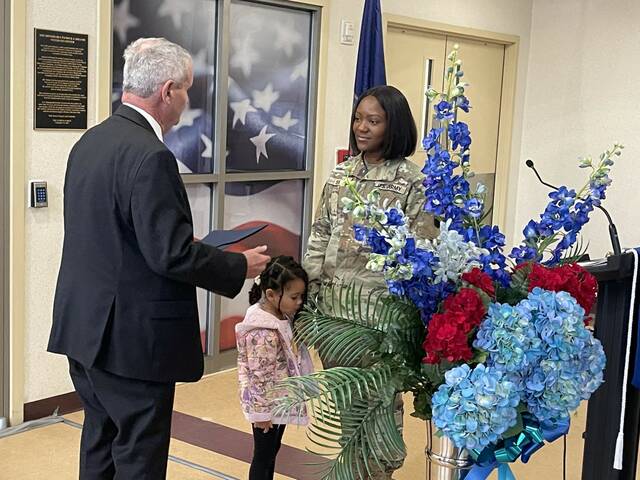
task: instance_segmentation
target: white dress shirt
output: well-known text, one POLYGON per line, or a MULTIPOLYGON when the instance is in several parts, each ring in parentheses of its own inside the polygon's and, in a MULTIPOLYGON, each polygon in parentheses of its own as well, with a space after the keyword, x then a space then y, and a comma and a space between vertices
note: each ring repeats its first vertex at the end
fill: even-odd
POLYGON ((149 123, 153 129, 155 133, 161 142, 163 142, 163 138, 161 126, 154 117, 147 112, 141 108, 126 102, 122 104, 135 110, 143 116, 149 123))

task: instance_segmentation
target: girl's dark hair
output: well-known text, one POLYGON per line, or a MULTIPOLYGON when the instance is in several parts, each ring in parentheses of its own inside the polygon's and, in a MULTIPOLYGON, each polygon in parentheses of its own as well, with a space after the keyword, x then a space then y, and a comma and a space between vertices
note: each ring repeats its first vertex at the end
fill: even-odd
POLYGON ((357 109, 362 100, 369 96, 375 97, 386 114, 386 127, 382 155, 384 159, 393 159, 410 156, 415 152, 417 141, 417 132, 416 125, 406 98, 402 92, 395 87, 386 85, 374 87, 364 92, 355 103, 352 113, 350 127, 350 149, 356 155, 360 153, 357 147, 353 126, 357 109))
POLYGON ((259 276, 259 284, 254 283, 249 293, 249 301, 251 305, 257 303, 261 298, 264 292, 269 289, 279 291, 283 289, 288 282, 297 279, 303 280, 305 285, 305 296, 304 300, 306 301, 306 290, 308 286, 308 275, 301 265, 290 256, 278 256, 273 258, 267 265, 265 269, 259 276))

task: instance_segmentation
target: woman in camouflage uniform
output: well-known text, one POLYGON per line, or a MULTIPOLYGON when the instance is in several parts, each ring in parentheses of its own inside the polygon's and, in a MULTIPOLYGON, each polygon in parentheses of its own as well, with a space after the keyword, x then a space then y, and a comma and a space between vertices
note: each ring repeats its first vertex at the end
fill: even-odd
MULTIPOLYGON (((318 293, 320 285, 325 282, 346 283, 356 280, 366 288, 384 287, 385 283, 381 274, 365 270, 370 249, 354 239, 353 221, 350 215, 343 213, 341 199, 349 195, 341 181, 348 172, 355 178, 358 191, 364 197, 375 188, 380 192, 381 200, 393 205, 398 201, 409 222, 410 229, 420 238, 433 238, 438 233, 432 216, 424 211, 425 198, 423 184, 424 177, 419 166, 405 158, 414 154, 417 142, 417 131, 407 100, 399 90, 390 86, 379 86, 366 91, 358 100, 353 110, 351 121, 350 148, 356 155, 334 169, 326 183, 317 210, 303 261, 303 265, 309 276, 309 298, 318 293)), ((385 471, 378 478, 391 478, 392 473, 402 465, 404 459, 400 458, 390 464, 385 464, 385 471)), ((402 397, 398 395, 397 401, 396 422, 401 431, 403 410, 402 397)), ((330 359, 322 358, 325 369, 337 365, 330 359)))

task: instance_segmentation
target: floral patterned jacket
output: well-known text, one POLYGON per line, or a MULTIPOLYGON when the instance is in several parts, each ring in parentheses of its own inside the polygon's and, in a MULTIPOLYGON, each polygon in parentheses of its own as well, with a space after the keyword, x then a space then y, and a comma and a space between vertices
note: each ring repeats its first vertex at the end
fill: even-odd
POLYGON ((306 410, 304 406, 298 411, 292 411, 276 418, 272 413, 273 401, 285 393, 274 391, 274 385, 279 381, 292 376, 304 375, 312 372, 313 368, 308 351, 302 345, 295 354, 292 342, 292 333, 289 320, 281 320, 260 308, 258 303, 248 309, 243 321, 235 326, 238 358, 239 394, 244 415, 251 423, 270 421, 274 424, 307 424, 306 410))

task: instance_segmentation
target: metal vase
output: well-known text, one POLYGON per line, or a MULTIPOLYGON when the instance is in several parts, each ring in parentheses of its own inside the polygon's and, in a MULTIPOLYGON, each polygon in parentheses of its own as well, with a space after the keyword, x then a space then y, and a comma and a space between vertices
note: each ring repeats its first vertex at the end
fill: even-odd
POLYGON ((425 450, 426 458, 426 480, 461 480, 465 478, 473 464, 466 450, 457 448, 451 440, 444 436, 439 436, 435 435, 435 429, 431 422, 426 422, 427 428, 427 445, 425 450))

